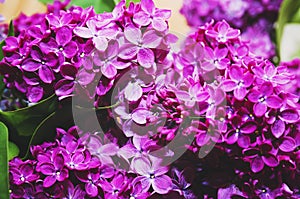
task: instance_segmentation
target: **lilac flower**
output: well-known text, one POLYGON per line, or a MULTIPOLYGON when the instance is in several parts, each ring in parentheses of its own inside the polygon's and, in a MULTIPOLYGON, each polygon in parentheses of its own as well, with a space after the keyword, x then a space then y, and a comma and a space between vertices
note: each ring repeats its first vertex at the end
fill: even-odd
POLYGON ((151 68, 154 63, 155 59, 154 52, 149 48, 154 48, 158 47, 161 42, 162 38, 153 30, 151 30, 147 31, 143 34, 141 30, 133 26, 129 26, 125 28, 124 33, 125 38, 131 43, 128 44, 123 46, 120 50, 121 51, 119 55, 119 57, 126 60, 128 59, 132 59, 133 57, 137 56, 137 60, 140 65, 146 68, 151 68))
POLYGON ((134 13, 133 21, 139 25, 142 26, 146 26, 150 24, 151 23, 154 29, 160 31, 164 31, 166 30, 168 26, 166 20, 170 17, 171 13, 169 10, 159 9, 156 8, 153 1, 151 0, 141 0, 141 11, 140 11, 135 14, 134 13))
POLYGON ((98 185, 99 185, 100 174, 98 171, 98 169, 93 169, 95 170, 83 171, 79 173, 76 173, 77 178, 82 182, 86 183, 85 186, 85 190, 88 195, 92 197, 94 197, 98 195, 99 191, 98 185))
POLYGON ((242 68, 236 65, 233 65, 229 70, 229 76, 231 80, 226 80, 222 82, 222 88, 225 92, 229 92, 233 91, 234 97, 239 100, 243 100, 246 96, 248 91, 247 92, 247 88, 251 86, 254 80, 253 74, 249 73, 244 74, 242 68))
POLYGON ((226 69, 229 64, 230 60, 227 58, 226 57, 228 53, 228 49, 226 48, 216 48, 213 50, 209 47, 205 47, 204 50, 204 55, 202 65, 201 65, 204 70, 207 71, 211 71, 217 68, 217 69, 221 70, 226 69))
MULTIPOLYGON (((44 52, 47 53, 52 52, 56 52, 60 58, 61 57, 71 58, 74 57, 76 54, 78 49, 77 44, 76 42, 72 41, 72 30, 66 26, 62 26, 64 27, 59 28, 56 33, 56 38, 55 40, 51 38, 47 43, 41 43, 41 46, 44 52), (60 57, 60 53, 62 53, 62 54, 60 57)), ((62 63, 64 60, 63 58, 63 60, 62 63)))
POLYGON ((252 102, 255 103, 253 107, 254 114, 259 117, 263 116, 267 110, 268 107, 273 108, 278 108, 281 106, 282 102, 281 98, 277 97, 279 96, 272 95, 273 93, 273 87, 272 83, 269 82, 265 82, 260 86, 259 90, 254 89, 250 91, 248 95, 248 99, 252 102))
POLYGON ((46 83, 50 84, 55 79, 53 71, 57 66, 57 57, 54 53, 44 54, 39 47, 35 46, 33 46, 31 52, 31 57, 33 58, 30 58, 24 61, 22 65, 22 69, 29 72, 33 72, 38 71, 39 76, 44 83, 46 83))
POLYGON ((29 162, 24 164, 19 165, 19 167, 14 167, 10 168, 10 172, 12 173, 13 179, 13 183, 17 185, 21 185, 24 183, 28 183, 36 181, 38 178, 39 180, 39 176, 38 174, 34 172, 34 166, 30 163, 29 162))
POLYGON ((95 19, 91 19, 86 22, 87 27, 75 27, 74 32, 77 36, 88 39, 91 37, 96 48, 100 51, 104 51, 108 47, 108 43, 107 39, 111 39, 115 37, 117 35, 117 31, 109 28, 97 30, 97 22, 95 19))
POLYGON ((64 190, 65 194, 66 195, 62 198, 64 199, 80 199, 85 198, 86 194, 86 192, 82 189, 80 185, 76 185, 76 187, 74 187, 73 183, 70 181, 66 181, 65 184, 66 189, 64 190))
POLYGON ((129 67, 130 64, 117 60, 119 49, 119 44, 117 41, 113 41, 113 40, 109 42, 108 45, 107 49, 103 52, 96 53, 96 54, 94 57, 94 62, 97 66, 101 67, 101 71, 104 76, 111 79, 115 77, 117 73, 117 69, 121 70, 126 68, 129 67))
POLYGON ((138 182, 140 181, 143 188, 143 190, 149 190, 150 186, 152 185, 153 190, 158 193, 161 194, 165 194, 171 189, 172 185, 171 179, 169 176, 165 175, 168 171, 168 167, 162 167, 158 165, 157 161, 151 161, 147 159, 143 158, 139 158, 134 161, 132 166, 134 170, 137 174, 141 175, 134 179, 134 182, 138 182))
POLYGON ((232 119, 232 129, 228 131, 226 135, 226 139, 228 144, 233 144, 237 142, 238 145, 243 148, 247 148, 249 147, 251 143, 250 134, 254 133, 257 128, 257 124, 256 123, 252 121, 248 121, 244 123, 241 122, 241 118, 237 116, 238 117, 236 117, 232 119))
POLYGON ((220 22, 218 22, 215 26, 215 30, 208 30, 204 33, 208 36, 215 39, 219 42, 221 43, 225 43, 229 40, 232 39, 236 39, 240 34, 240 30, 234 29, 230 27, 228 23, 224 20, 220 22))
POLYGON ((245 149, 243 150, 243 154, 246 156, 245 159, 249 159, 250 160, 250 164, 251 170, 255 173, 259 172, 264 168, 264 164, 265 165, 269 167, 274 167, 278 166, 279 162, 277 158, 274 154, 274 150, 272 147, 271 143, 265 141, 265 143, 263 143, 256 147, 252 148, 245 149))
POLYGON ((59 151, 55 152, 53 152, 52 157, 52 161, 50 162, 43 162, 39 165, 38 170, 43 174, 47 176, 44 180, 43 185, 45 187, 49 187, 51 186, 57 181, 61 182, 68 178, 69 174, 67 169, 65 168, 64 163, 64 158, 62 154, 59 154, 59 151))
POLYGON ((144 190, 142 186, 141 182, 137 182, 134 184, 133 185, 131 189, 131 192, 129 197, 137 199, 141 199, 148 198, 150 195, 150 193, 144 190))
POLYGON ((105 193, 105 198, 115 198, 115 199, 119 198, 119 194, 120 196, 122 192, 126 192, 127 190, 128 184, 129 182, 123 174, 119 173, 120 174, 116 174, 111 182, 103 181, 100 182, 101 186, 101 187, 105 193))

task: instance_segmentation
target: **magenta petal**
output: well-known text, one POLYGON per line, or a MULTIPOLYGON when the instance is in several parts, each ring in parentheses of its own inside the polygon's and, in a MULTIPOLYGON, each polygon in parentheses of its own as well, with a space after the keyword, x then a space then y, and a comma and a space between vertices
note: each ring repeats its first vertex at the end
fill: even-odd
POLYGON ((176 97, 180 100, 185 101, 191 100, 191 98, 190 94, 186 91, 183 91, 179 90, 175 92, 176 97))
POLYGON ((294 151, 294 150, 296 147, 296 143, 294 139, 290 137, 285 137, 281 144, 280 143, 279 149, 284 152, 290 152, 294 151))
POLYGON ((24 61, 22 65, 22 69, 24 69, 24 70, 29 72, 33 72, 37 70, 38 70, 41 65, 40 63, 35 61, 32 59, 28 59, 24 61))
POLYGON ((265 96, 270 96, 273 92, 273 84, 270 82, 266 82, 262 84, 260 88, 260 92, 265 96))
POLYGON ((154 29, 161 32, 166 30, 168 28, 167 24, 164 19, 160 18, 154 18, 152 22, 152 25, 154 29))
POLYGON ((138 45, 142 38, 142 34, 141 30, 133 26, 128 26, 130 27, 126 27, 124 31, 125 38, 130 42, 136 45, 138 45))
POLYGON ((243 73, 242 68, 238 67, 240 66, 233 65, 229 70, 229 75, 231 79, 238 81, 242 79, 243 77, 243 73))
POLYGON ((139 108, 135 110, 134 111, 132 114, 132 120, 137 123, 140 124, 146 124, 147 122, 147 117, 152 114, 146 109, 143 108, 139 108))
POLYGON ((56 39, 57 43, 61 46, 64 46, 71 41, 72 37, 72 32, 70 28, 66 26, 65 26, 61 28, 57 31, 56 35, 56 39))
POLYGON ((207 135, 206 131, 205 133, 201 133, 197 135, 196 140, 196 142, 198 146, 202 146, 206 145, 209 141, 210 139, 209 135, 207 135))
POLYGON ((234 90, 237 86, 236 82, 232 80, 226 80, 222 82, 221 87, 225 92, 230 92, 234 90))
POLYGON ((118 56, 122 59, 125 59, 126 60, 134 58, 137 54, 139 49, 136 45, 128 44, 126 44, 122 46, 119 51, 120 51, 118 56))
POLYGON ((145 158, 137 158, 132 161, 132 166, 135 172, 138 174, 145 176, 149 175, 151 171, 151 165, 150 161, 145 158))
POLYGON ((68 80, 75 80, 76 75, 78 71, 78 69, 73 65, 69 64, 65 63, 67 64, 63 64, 60 68, 60 72, 63 77, 68 80))
POLYGON ((294 123, 298 121, 299 119, 299 115, 297 111, 293 109, 289 109, 282 111, 279 115, 279 117, 284 121, 288 123, 294 123))
POLYGON ((114 78, 116 76, 117 72, 117 70, 113 64, 109 63, 106 64, 101 67, 101 71, 103 75, 110 79, 114 78))
POLYGON ((244 99, 247 94, 247 89, 244 87, 238 87, 238 88, 234 90, 234 96, 239 100, 244 100, 244 99))
POLYGON ((261 103, 256 103, 253 107, 254 114, 259 117, 263 116, 266 112, 267 110, 267 106, 265 104, 261 103))
POLYGON ((161 194, 165 194, 169 192, 170 189, 171 191, 172 185, 172 181, 170 177, 166 175, 164 175, 156 177, 152 183, 153 190, 158 193, 161 194))
POLYGON ((245 135, 241 135, 237 141, 238 145, 242 148, 244 148, 244 149, 249 147, 250 143, 250 137, 245 135))
POLYGON ((161 41, 162 41, 162 37, 156 34, 156 32, 152 30, 153 31, 147 31, 143 36, 143 47, 148 48, 155 48, 160 45, 161 41))
POLYGON ((254 102, 258 102, 259 99, 261 94, 257 91, 256 90, 252 90, 248 95, 249 102, 250 101, 256 103, 254 102))
POLYGON ((57 96, 61 97, 65 97, 69 96, 73 92, 75 85, 73 81, 63 79, 59 81, 58 81, 55 86, 55 92, 57 96))
POLYGON ((42 64, 42 68, 41 66, 39 70, 38 73, 39 71, 39 76, 43 82, 48 84, 53 83, 51 82, 55 79, 53 71, 47 66, 43 65, 42 64))
POLYGON ((279 163, 278 159, 276 158, 277 157, 271 154, 267 154, 269 155, 262 156, 262 159, 267 166, 272 167, 276 167, 279 163))
POLYGON ((41 100, 43 96, 43 88, 41 87, 33 87, 29 88, 29 89, 27 93, 27 97, 29 101, 35 103, 41 100))
POLYGON ((263 162, 261 157, 257 156, 257 157, 253 159, 251 163, 250 162, 251 170, 255 173, 257 173, 261 171, 264 167, 264 162, 263 162))
POLYGON ((239 137, 239 133, 238 133, 234 130, 229 131, 226 135, 226 138, 228 139, 226 139, 228 144, 233 144, 237 142, 235 141, 237 141, 239 137))
POLYGON ((142 10, 143 10, 148 13, 150 14, 154 13, 155 8, 155 4, 154 4, 153 0, 141 0, 141 6, 142 10))
POLYGON ((77 80, 80 85, 85 86, 89 84, 93 81, 94 81, 94 78, 96 74, 92 72, 90 73, 83 69, 81 70, 80 70, 77 76, 77 80))
POLYGON ((48 176, 44 179, 43 183, 43 187, 46 187, 47 188, 52 186, 56 181, 56 176, 54 175, 50 176, 48 176))
POLYGON ((147 69, 152 67, 154 63, 155 59, 153 51, 149 49, 140 49, 137 55, 137 59, 140 65, 147 69))
POLYGON ((282 105, 282 99, 280 97, 276 96, 269 96, 268 98, 267 96, 266 102, 268 106, 268 107, 278 109, 276 108, 280 108, 282 105))
POLYGON ((108 46, 108 42, 106 38, 102 37, 93 37, 93 42, 97 50, 98 49, 100 51, 104 51, 106 50, 108 46))
POLYGON ((279 119, 277 120, 272 124, 271 129, 273 135, 277 138, 281 137, 283 134, 285 130, 285 123, 281 120, 279 119))
POLYGON ((146 13, 142 11, 139 12, 135 14, 134 13, 133 19, 134 23, 139 24, 137 25, 145 26, 150 24, 151 20, 150 16, 146 13))
POLYGON ((241 132, 245 134, 250 134, 254 132, 257 128, 257 126, 255 122, 250 122, 252 121, 248 122, 247 122, 241 126, 241 132))
POLYGON ((133 83, 129 82, 125 89, 124 95, 125 93, 125 98, 129 101, 137 101, 142 97, 143 91, 141 87, 137 82, 133 83))
POLYGON ((76 54, 78 50, 78 48, 76 42, 70 41, 72 42, 70 42, 66 45, 64 46, 64 50, 63 52, 65 56, 65 57, 70 58, 74 57, 76 54))
POLYGON ((93 36, 92 32, 88 28, 82 27, 76 27, 73 31, 75 35, 76 35, 83 38, 92 38, 93 36))
POLYGON ((86 191, 88 195, 92 197, 96 197, 98 194, 98 187, 95 185, 91 183, 87 183, 85 186, 86 191))

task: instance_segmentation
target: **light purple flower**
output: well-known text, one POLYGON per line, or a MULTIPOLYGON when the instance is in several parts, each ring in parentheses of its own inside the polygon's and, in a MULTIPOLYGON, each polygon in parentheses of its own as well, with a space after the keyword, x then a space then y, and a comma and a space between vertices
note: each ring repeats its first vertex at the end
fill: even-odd
POLYGON ((225 92, 229 92, 233 91, 234 97, 239 100, 243 100, 246 96, 248 92, 247 88, 251 86, 254 80, 254 78, 252 74, 248 72, 246 73, 243 72, 243 68, 237 65, 232 65, 229 69, 229 74, 230 80, 226 80, 221 83, 221 87, 225 92))
POLYGON ((155 56, 153 51, 149 48, 154 48, 158 47, 162 40, 162 37, 157 34, 155 30, 150 30, 143 33, 142 34, 142 30, 133 26, 129 26, 125 28, 124 33, 125 38, 129 41, 129 44, 127 44, 123 45, 120 49, 119 57, 126 60, 131 59, 137 56, 137 60, 140 65, 145 68, 149 68, 153 66, 155 60, 155 56))
POLYGON ((224 20, 220 22, 218 22, 215 26, 214 30, 208 30, 204 33, 208 36, 215 39, 219 42, 222 43, 226 43, 228 40, 235 39, 240 35, 240 30, 234 29, 230 27, 228 23, 224 20))
POLYGON ((168 26, 166 20, 171 16, 171 12, 170 10, 160 9, 156 8, 154 4, 153 0, 141 0, 141 11, 138 12, 134 14, 133 19, 134 22, 141 26, 146 26, 150 24, 151 23, 154 29, 160 31, 164 31, 166 30, 168 26))
POLYGON ((137 174, 141 175, 134 179, 134 182, 141 182, 141 184, 143 188, 143 190, 149 190, 150 186, 152 186, 153 190, 158 193, 161 194, 165 194, 169 192, 170 189, 171 191, 172 186, 172 182, 170 177, 165 174, 168 172, 168 167, 163 167, 159 166, 159 164, 157 160, 151 161, 147 159, 143 158, 138 158, 132 162, 132 166, 134 170, 137 174))
POLYGON ((227 68, 230 62, 231 61, 227 58, 226 57, 228 53, 228 49, 226 48, 215 48, 214 50, 209 47, 205 47, 204 50, 204 55, 203 60, 201 64, 201 68, 202 68, 206 71, 211 71, 215 69, 223 70, 227 68))
POLYGON ((95 19, 91 19, 86 22, 87 27, 75 27, 74 31, 75 35, 79 36, 80 37, 85 38, 87 39, 92 38, 93 42, 95 46, 98 50, 103 51, 108 47, 108 40, 106 39, 111 39, 115 37, 116 36, 118 32, 116 30, 109 28, 97 30, 97 22, 95 19))

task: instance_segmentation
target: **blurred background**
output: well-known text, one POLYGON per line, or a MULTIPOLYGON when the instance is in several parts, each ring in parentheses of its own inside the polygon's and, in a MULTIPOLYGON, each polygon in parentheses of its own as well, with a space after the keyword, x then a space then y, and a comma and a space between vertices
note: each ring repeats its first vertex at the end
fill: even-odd
MULTIPOLYGON (((26 14, 26 15, 30 15, 36 13, 40 13, 45 12, 46 8, 44 5, 37 0, 6 0, 4 4, 0 4, 0 13, 5 17, 6 21, 7 22, 16 17, 22 12, 26 14)), ((170 30, 184 35, 189 31, 189 29, 186 23, 185 19, 179 12, 180 9, 182 5, 183 0, 172 0, 174 1, 166 0, 154 0, 157 7, 172 10, 172 16, 169 22, 170 24, 170 30)))

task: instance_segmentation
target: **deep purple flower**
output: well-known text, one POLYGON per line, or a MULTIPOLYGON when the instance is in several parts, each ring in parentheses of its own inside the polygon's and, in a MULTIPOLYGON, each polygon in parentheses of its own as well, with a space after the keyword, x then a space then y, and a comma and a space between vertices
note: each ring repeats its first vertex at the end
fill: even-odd
POLYGON ((255 103, 253 107, 254 114, 259 117, 263 116, 266 112, 268 107, 277 109, 277 108, 281 107, 282 101, 283 100, 279 97, 273 94, 273 87, 272 83, 268 82, 264 82, 259 88, 259 90, 255 89, 251 90, 248 95, 248 99, 252 102, 255 103))
POLYGON ((85 186, 85 190, 88 195, 92 197, 93 197, 97 196, 99 192, 99 188, 98 186, 99 184, 100 174, 97 168, 93 170, 78 172, 76 174, 77 178, 82 182, 86 183, 85 186))
POLYGON ((22 69, 29 72, 33 72, 38 71, 39 76, 44 83, 46 83, 50 84, 55 79, 53 70, 55 70, 57 66, 57 57, 54 53, 44 54, 38 46, 33 46, 31 52, 31 58, 25 60, 22 65, 22 69))
POLYGON ((243 148, 247 148, 250 146, 251 142, 250 135, 255 132, 257 128, 257 124, 256 123, 252 121, 248 121, 244 123, 242 123, 242 120, 238 115, 231 120, 232 128, 232 129, 227 132, 226 135, 226 140, 228 144, 233 144, 237 142, 238 145, 243 148))
POLYGON ((49 187, 51 186, 57 181, 61 182, 68 178, 69 174, 68 170, 67 169, 64 165, 65 160, 64 159, 63 155, 58 151, 53 152, 51 159, 53 160, 50 162, 44 162, 39 165, 38 170, 43 174, 47 176, 44 180, 43 185, 45 187, 49 187))
POLYGON ((10 171, 13 177, 13 183, 17 185, 21 185, 24 183, 28 183, 36 181, 38 178, 39 180, 39 176, 36 172, 35 174, 35 169, 33 165, 32 164, 28 162, 27 164, 25 161, 25 163, 18 166, 19 167, 14 167, 10 168, 10 171))
POLYGON ((64 57, 69 58, 71 58, 75 56, 77 52, 78 48, 77 43, 73 41, 72 40, 72 30, 68 27, 66 26, 62 26, 64 27, 59 28, 56 33, 56 38, 54 39, 51 38, 48 42, 44 43, 41 43, 41 47, 42 49, 45 53, 54 52, 58 54, 59 58, 62 57, 62 62, 64 61, 64 57))
POLYGON ((64 182, 64 184, 66 188, 64 189, 65 195, 63 198, 64 199, 80 199, 85 198, 86 194, 86 193, 82 188, 80 185, 76 185, 76 186, 75 188, 72 182, 68 180, 69 181, 64 182))
POLYGON ((260 144, 259 146, 252 148, 253 147, 246 149, 243 150, 243 154, 245 155, 245 159, 249 159, 250 163, 251 170, 255 173, 262 171, 265 165, 269 167, 274 167, 278 166, 279 162, 277 156, 276 158, 276 153, 275 153, 271 143, 266 141, 265 142, 260 144))

